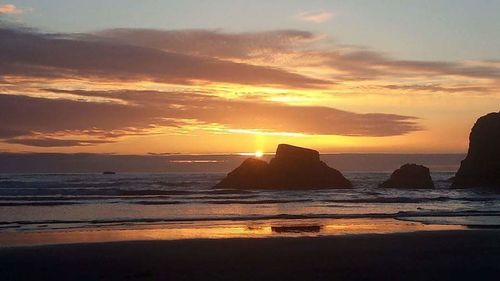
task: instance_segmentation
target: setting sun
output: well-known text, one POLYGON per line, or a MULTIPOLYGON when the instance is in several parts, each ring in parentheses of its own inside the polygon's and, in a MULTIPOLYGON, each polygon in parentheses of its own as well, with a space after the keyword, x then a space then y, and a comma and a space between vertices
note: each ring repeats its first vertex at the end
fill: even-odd
POLYGON ((242 279, 303 280, 411 280, 499 280, 500 264, 500 89, 500 0, 378 1, 326 0, 158 1, 108 0, 0 0, 0 265, 0 280, 109 280, 238 280, 242 279))
POLYGON ((239 153, 239 155, 244 156, 249 156, 253 157, 260 158, 264 156, 264 152, 261 150, 257 150, 254 152, 247 152, 239 153))

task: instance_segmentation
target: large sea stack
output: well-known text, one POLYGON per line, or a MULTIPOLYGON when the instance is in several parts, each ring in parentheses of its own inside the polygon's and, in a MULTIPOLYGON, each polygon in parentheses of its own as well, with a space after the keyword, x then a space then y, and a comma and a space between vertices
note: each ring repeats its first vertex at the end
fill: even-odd
POLYGON ((500 188, 500 112, 498 113, 490 113, 478 119, 471 131, 469 139, 469 148, 467 156, 461 163, 461 165, 454 179, 452 186, 456 188, 482 187, 493 188, 500 188))
POLYGON ((379 187, 386 188, 414 189, 421 189, 434 188, 434 184, 430 175, 430 170, 426 167, 421 165, 413 164, 405 164, 398 169, 394 171, 388 180, 380 184, 379 187))
POLYGON ((285 144, 280 144, 277 149, 275 157, 268 163, 262 160, 254 158, 247 159, 237 168, 231 172, 220 182, 214 188, 254 189, 289 189, 293 190, 306 189, 350 188, 353 185, 339 171, 328 166, 320 160, 319 152, 314 150, 285 144))

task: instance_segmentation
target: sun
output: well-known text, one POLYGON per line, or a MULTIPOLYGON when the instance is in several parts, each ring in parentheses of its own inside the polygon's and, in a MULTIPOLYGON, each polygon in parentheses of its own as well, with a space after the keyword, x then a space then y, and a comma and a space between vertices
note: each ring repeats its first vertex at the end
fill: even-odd
POLYGON ((260 150, 258 150, 254 152, 247 152, 239 153, 239 155, 246 156, 252 156, 250 157, 260 158, 264 156, 264 152, 260 150))
POLYGON ((258 158, 261 158, 264 154, 261 150, 257 150, 257 152, 256 150, 254 156, 258 158))

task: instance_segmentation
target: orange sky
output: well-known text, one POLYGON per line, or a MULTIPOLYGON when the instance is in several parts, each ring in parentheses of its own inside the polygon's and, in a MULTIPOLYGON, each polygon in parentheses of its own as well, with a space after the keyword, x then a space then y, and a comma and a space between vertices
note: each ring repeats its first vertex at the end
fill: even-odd
POLYGON ((480 115, 499 110, 500 61, 421 61, 403 60, 363 47, 337 45, 320 33, 292 30, 230 33, 210 30, 169 30, 129 29, 109 30, 86 34, 50 34, 8 26, 0 29, 0 67, 0 150, 12 152, 86 152, 140 154, 152 152, 201 153, 226 153, 256 151, 272 152, 278 143, 287 143, 314 148, 324 152, 444 152, 463 152, 467 149, 469 129, 480 115))

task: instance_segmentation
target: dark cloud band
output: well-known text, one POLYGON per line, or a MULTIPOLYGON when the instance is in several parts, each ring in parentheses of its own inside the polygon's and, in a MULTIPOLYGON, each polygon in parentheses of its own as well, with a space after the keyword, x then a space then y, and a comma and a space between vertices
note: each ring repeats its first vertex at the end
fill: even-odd
POLYGON ((145 134, 148 129, 159 127, 177 128, 186 125, 186 120, 201 125, 217 124, 228 129, 241 129, 322 135, 369 136, 391 136, 409 133, 420 129, 414 117, 379 113, 361 114, 318 106, 292 106, 279 103, 240 101, 199 94, 133 91, 107 92, 94 92, 74 91, 73 94, 84 96, 95 96, 119 98, 130 103, 130 105, 78 101, 73 100, 37 98, 24 96, 0 95, 0 132, 13 132, 2 135, 4 142, 36 146, 73 146, 90 145, 114 141, 121 136, 145 134), (66 133, 85 135, 92 141, 59 139, 38 136, 66 133))
POLYGON ((0 29, 0 75, 9 75, 32 76, 52 78, 57 77, 84 77, 105 80, 128 80, 151 81, 167 83, 188 84, 194 81, 219 82, 252 85, 280 85, 286 87, 311 88, 324 86, 330 82, 316 79, 274 68, 231 62, 208 57, 183 54, 107 41, 85 36, 51 35, 8 29, 0 29))

